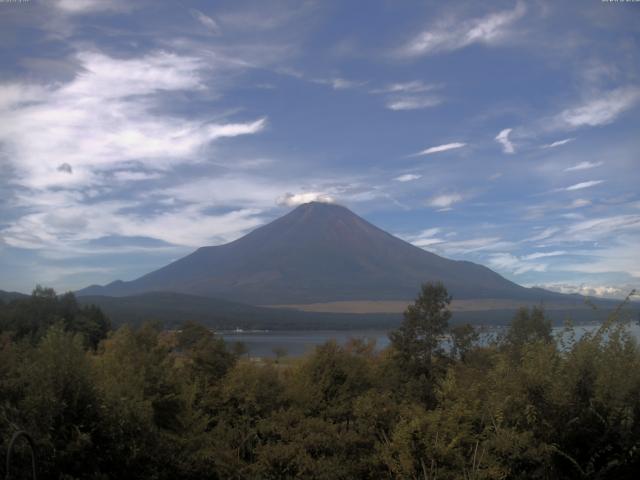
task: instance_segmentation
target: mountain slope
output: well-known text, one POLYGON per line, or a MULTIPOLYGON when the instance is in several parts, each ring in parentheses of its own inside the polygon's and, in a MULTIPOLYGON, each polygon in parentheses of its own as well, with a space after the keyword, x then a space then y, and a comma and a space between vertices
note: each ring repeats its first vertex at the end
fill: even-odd
POLYGON ((342 206, 313 202, 298 207, 288 214, 228 244, 203 248, 162 268, 129 282, 116 281, 104 287, 95 286, 79 291, 77 295, 96 295, 125 296, 154 291, 174 292, 218 298, 252 304, 282 304, 371 299, 380 300, 404 300, 414 298, 422 282, 429 281, 442 281, 456 299, 497 298, 531 300, 559 299, 566 296, 538 289, 528 289, 507 280, 486 267, 471 262, 450 260, 418 248, 376 227, 342 206))

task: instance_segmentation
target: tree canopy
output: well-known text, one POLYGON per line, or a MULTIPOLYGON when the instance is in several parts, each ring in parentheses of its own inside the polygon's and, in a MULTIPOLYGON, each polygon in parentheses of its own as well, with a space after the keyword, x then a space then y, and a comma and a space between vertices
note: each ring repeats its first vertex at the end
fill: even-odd
MULTIPOLYGON (((330 341, 302 358, 251 358, 202 326, 187 322, 179 331, 164 331, 152 323, 135 328, 126 325, 101 335, 97 343, 88 340, 93 330, 81 318, 100 324, 98 311, 79 309, 71 296, 60 296, 41 288, 31 298, 0 306, 0 451, 6 451, 7 442, 15 430, 28 430, 36 444, 39 478, 82 479, 326 479, 545 479, 562 478, 635 479, 640 468, 640 348, 620 318, 611 318, 597 333, 581 335, 568 327, 559 343, 541 309, 518 312, 508 332, 492 342, 479 342, 473 327, 454 325, 447 330, 449 297, 442 285, 425 285, 386 350, 356 338, 343 346, 330 341)), ((18 448, 11 471, 28 479, 25 452, 18 448)), ((0 476, 4 476, 4 463, 0 461, 0 476)))

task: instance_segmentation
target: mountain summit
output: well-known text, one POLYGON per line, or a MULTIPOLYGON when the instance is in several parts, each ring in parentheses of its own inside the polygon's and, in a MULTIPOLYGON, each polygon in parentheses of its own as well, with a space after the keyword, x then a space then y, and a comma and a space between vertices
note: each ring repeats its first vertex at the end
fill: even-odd
POLYGON ((456 261, 444 258, 414 246, 376 227, 344 207, 334 204, 312 202, 299 206, 289 213, 228 244, 200 248, 188 256, 130 282, 117 281, 105 286, 92 286, 78 292, 79 295, 125 296, 154 291, 174 292, 213 297, 253 304, 294 304, 354 300, 406 300, 414 297, 421 283, 428 281, 442 281, 456 299, 494 298, 536 301, 563 296, 542 290, 525 288, 506 279, 484 266, 466 261, 456 261))

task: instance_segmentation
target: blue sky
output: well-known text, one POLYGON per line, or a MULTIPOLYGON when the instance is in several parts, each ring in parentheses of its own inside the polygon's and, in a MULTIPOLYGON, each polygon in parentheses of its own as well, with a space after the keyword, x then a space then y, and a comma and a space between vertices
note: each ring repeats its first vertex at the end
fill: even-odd
POLYGON ((595 295, 620 296, 640 285, 640 134, 640 3, 590 1, 544 2, 313 1, 271 2, 35 0, 0 4, 0 289, 30 291, 37 282, 62 291, 119 279, 130 280, 203 246, 225 243, 283 214, 297 204, 313 199, 339 202, 384 229, 436 254, 482 263, 520 284, 595 295))

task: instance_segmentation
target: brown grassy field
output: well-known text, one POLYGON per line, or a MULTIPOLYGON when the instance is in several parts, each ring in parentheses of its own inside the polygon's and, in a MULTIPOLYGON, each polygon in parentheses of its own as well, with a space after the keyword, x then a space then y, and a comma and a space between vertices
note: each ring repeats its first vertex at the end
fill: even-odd
MULTIPOLYGON (((275 305, 262 305, 273 308, 285 308, 310 312, 337 313, 375 314, 390 313, 402 313, 413 300, 396 300, 386 301, 364 300, 356 301, 340 301, 320 303, 275 305)), ((500 299, 472 299, 468 300, 452 300, 451 311, 477 311, 508 310, 531 306, 531 302, 500 299)), ((579 302, 551 303, 545 304, 545 308, 549 309, 558 310, 581 308, 586 306, 579 302)))

